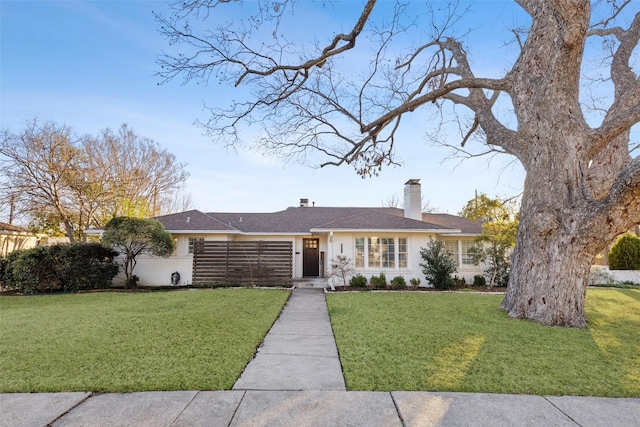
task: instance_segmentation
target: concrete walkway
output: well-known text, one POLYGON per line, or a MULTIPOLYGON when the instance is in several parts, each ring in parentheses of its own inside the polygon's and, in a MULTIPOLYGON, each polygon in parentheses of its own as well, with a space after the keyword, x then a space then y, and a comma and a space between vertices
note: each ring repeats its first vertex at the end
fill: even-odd
POLYGON ((325 391, 345 391, 346 389, 323 290, 315 289, 294 289, 280 315, 260 346, 254 359, 249 363, 240 377, 233 387, 233 390, 257 390, 290 391, 312 390, 325 391))
POLYGON ((347 392, 329 320, 324 294, 319 290, 296 289, 253 359, 230 391, 185 391, 94 394, 90 393, 28 393, 0 394, 0 427, 43 426, 151 426, 155 427, 202 426, 439 426, 550 426, 617 427, 640 426, 640 398, 615 399, 586 397, 545 397, 541 396, 397 391, 393 392, 347 392))

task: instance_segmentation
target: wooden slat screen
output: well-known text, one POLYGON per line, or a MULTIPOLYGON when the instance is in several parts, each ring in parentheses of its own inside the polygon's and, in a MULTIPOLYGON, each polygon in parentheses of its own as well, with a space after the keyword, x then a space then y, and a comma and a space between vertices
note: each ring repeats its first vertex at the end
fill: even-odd
POLYGON ((290 286, 292 282, 292 272, 293 246, 292 242, 274 241, 197 241, 194 246, 193 261, 193 285, 239 285, 262 286, 290 286))

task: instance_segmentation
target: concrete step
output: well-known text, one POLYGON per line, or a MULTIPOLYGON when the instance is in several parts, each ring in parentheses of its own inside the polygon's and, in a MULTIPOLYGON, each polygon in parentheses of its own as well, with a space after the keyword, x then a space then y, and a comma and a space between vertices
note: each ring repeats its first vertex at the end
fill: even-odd
POLYGON ((293 279, 293 285, 298 288, 311 288, 322 289, 327 287, 327 278, 305 278, 301 279, 293 279))

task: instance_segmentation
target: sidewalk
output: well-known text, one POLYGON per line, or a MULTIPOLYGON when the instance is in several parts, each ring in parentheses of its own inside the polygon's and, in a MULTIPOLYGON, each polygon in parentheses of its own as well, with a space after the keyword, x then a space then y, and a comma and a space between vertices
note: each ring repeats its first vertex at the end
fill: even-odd
POLYGON ((547 397, 543 396, 393 391, 389 392, 347 392, 329 319, 324 294, 318 290, 296 289, 250 363, 230 391, 185 391, 94 394, 88 393, 34 393, 0 394, 0 427, 39 426, 151 426, 155 427, 202 426, 524 426, 621 426, 640 426, 640 398, 617 399, 586 397, 547 397))
POLYGON ((316 390, 323 391, 346 391, 345 383, 328 313, 324 292, 320 289, 294 289, 281 313, 259 348, 255 357, 247 366, 232 390, 261 390, 284 391, 316 390))

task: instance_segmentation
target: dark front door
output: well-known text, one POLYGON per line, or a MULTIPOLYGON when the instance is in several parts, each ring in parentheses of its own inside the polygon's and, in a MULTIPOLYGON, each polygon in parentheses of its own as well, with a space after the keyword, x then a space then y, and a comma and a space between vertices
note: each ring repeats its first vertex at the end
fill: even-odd
POLYGON ((319 277, 319 239, 303 239, 303 277, 319 277))

